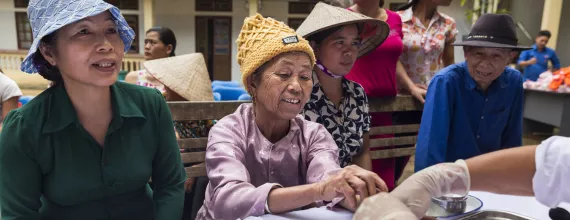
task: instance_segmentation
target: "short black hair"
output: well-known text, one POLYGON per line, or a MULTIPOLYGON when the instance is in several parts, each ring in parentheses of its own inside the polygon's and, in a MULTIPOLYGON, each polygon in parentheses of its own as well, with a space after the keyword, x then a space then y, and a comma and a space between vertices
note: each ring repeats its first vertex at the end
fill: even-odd
POLYGON ((550 38, 551 36, 551 32, 547 30, 542 30, 538 32, 537 37, 546 36, 544 37, 550 38))
POLYGON ((397 9, 399 11, 404 11, 410 8, 412 8, 416 6, 419 2, 419 0, 413 0, 411 1, 406 4, 402 6, 397 9))
MULTIPOLYGON (((347 25, 339 26, 326 29, 318 32, 307 37, 308 42, 314 42, 318 45, 319 45, 328 37, 337 32, 342 30, 345 27, 349 25, 353 25, 354 24, 349 24, 347 25)), ((363 30, 363 25, 357 24, 356 24, 358 32, 358 35, 362 34, 363 30)))
MULTIPOLYGON (((51 81, 55 84, 63 83, 63 79, 60 70, 56 66, 52 66, 44 57, 39 49, 33 54, 32 58, 32 62, 35 67, 40 75, 47 80, 51 81)), ((56 53, 56 47, 57 31, 43 37, 39 43, 43 46, 50 47, 52 53, 56 53)))
POLYGON ((170 54, 169 55, 170 57, 175 56, 175 51, 177 43, 176 37, 171 29, 166 27, 153 27, 146 32, 147 34, 150 32, 157 32, 159 35, 159 40, 163 42, 166 45, 172 45, 172 50, 170 54))

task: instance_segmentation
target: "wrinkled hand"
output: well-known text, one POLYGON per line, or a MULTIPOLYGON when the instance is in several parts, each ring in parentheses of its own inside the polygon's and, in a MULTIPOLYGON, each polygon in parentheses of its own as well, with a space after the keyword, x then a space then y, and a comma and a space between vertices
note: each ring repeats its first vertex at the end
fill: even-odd
POLYGON ((353 216, 353 220, 362 220, 366 219, 373 220, 417 220, 418 218, 411 211, 408 207, 397 198, 387 193, 383 192, 373 196, 372 196, 364 200, 353 216))
MULTIPOLYGON (((454 163, 444 163, 432 166, 414 174, 406 180, 391 193, 391 195, 399 199, 416 215, 417 219, 422 218, 425 214, 430 206, 432 197, 439 197, 450 193, 462 195, 467 195, 470 188, 470 177, 466 163, 463 160, 459 160, 454 163)), ((377 208, 382 208, 384 207, 377 206, 377 208)))
POLYGON ((187 178, 187 179, 184 184, 184 188, 186 193, 190 193, 192 190, 193 185, 195 181, 195 178, 194 177, 191 177, 187 178))
POLYGON ((424 102, 425 104, 425 98, 427 91, 426 89, 421 88, 417 86, 414 86, 411 90, 410 92, 412 96, 423 104, 424 102))
POLYGON ((338 197, 344 197, 344 200, 339 204, 342 206, 350 210, 356 210, 359 200, 363 200, 371 195, 375 195, 379 191, 387 193, 388 189, 385 183, 378 175, 374 173, 354 165, 352 165, 344 168, 336 174, 331 176, 327 179, 316 184, 318 188, 320 196, 319 200, 330 201, 338 197), (358 195, 359 199, 356 199, 358 195))

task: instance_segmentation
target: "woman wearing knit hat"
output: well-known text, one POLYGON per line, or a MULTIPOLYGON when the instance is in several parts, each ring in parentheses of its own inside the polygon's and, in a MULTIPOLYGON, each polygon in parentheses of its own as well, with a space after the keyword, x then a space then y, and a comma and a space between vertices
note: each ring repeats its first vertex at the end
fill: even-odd
POLYGON ((263 18, 260 14, 246 18, 237 42, 238 48, 238 57, 244 85, 252 98, 254 104, 242 104, 234 113, 223 118, 210 130, 206 156, 206 164, 209 180, 204 205, 198 213, 197 219, 235 219, 262 215, 268 213, 281 213, 295 210, 312 205, 319 205, 326 201, 338 202, 347 209, 354 210, 358 205, 357 195, 363 198, 387 190, 385 184, 377 175, 356 166, 351 166, 341 169, 338 163, 338 149, 333 139, 322 125, 305 120, 299 114, 304 105, 308 101, 312 86, 312 71, 315 58, 309 43, 283 23, 270 18, 263 18))
POLYGON ((90 220, 109 219, 180 219, 183 207, 185 174, 181 161, 169 109, 161 94, 157 90, 116 82, 124 55, 129 49, 134 37, 134 31, 129 27, 117 8, 101 0, 30 0, 28 14, 34 37, 33 44, 21 67, 23 72, 38 73, 55 84, 21 108, 11 111, 5 119, 0 141, 0 206, 2 218, 11 219, 86 219, 90 220), (148 181, 152 177, 154 192, 149 188, 148 181))
POLYGON ((305 107, 303 112, 305 119, 323 124, 335 141, 339 150, 339 159, 341 167, 354 164, 368 170, 372 170, 369 145, 369 139, 370 119, 367 98, 362 86, 343 77, 349 73, 357 58, 364 55, 378 47, 388 36, 389 28, 385 22, 343 9, 319 2, 296 32, 308 40, 315 51, 317 62, 313 75, 313 84, 311 98, 305 107))

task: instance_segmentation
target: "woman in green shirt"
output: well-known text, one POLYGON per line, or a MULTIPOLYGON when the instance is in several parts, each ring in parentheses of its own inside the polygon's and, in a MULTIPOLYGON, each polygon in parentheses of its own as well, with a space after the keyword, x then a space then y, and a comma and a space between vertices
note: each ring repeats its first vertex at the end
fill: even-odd
POLYGON ((124 54, 130 47, 135 32, 129 27, 117 8, 100 0, 57 0, 30 0, 28 12, 34 36, 34 41, 21 69, 29 73, 37 72, 55 84, 21 108, 13 111, 5 118, 3 131, 0 135, 0 209, 3 219, 81 219, 85 220, 114 219, 180 219, 183 204, 185 175, 175 137, 171 115, 162 95, 157 90, 116 82, 124 54), (148 180, 152 177, 154 192, 148 186, 148 180))

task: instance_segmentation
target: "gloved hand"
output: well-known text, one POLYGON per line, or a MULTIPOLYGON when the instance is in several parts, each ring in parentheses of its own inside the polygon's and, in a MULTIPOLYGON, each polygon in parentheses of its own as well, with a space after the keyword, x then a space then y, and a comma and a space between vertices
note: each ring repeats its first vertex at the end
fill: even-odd
MULTIPOLYGON (((416 173, 407 179, 391 193, 391 195, 403 202, 415 215, 417 219, 422 219, 430 206, 432 197, 438 197, 450 194, 467 195, 470 188, 470 178, 467 165, 464 160, 459 160, 454 163, 444 163, 435 165, 427 168, 416 173)), ((375 208, 382 209, 385 207, 379 206, 375 208)))
POLYGON ((397 198, 387 193, 383 192, 376 195, 370 197, 364 200, 356 211, 353 216, 353 220, 417 220, 418 218, 412 213, 410 209, 397 198))

